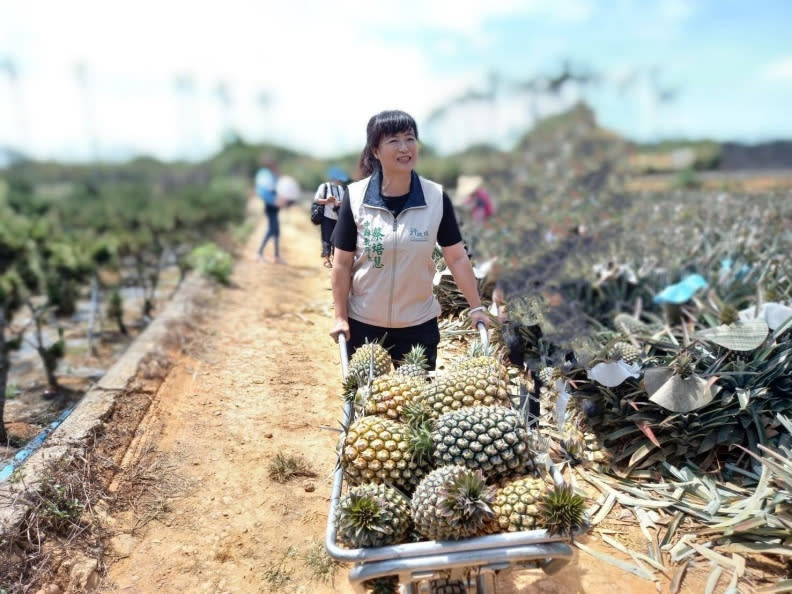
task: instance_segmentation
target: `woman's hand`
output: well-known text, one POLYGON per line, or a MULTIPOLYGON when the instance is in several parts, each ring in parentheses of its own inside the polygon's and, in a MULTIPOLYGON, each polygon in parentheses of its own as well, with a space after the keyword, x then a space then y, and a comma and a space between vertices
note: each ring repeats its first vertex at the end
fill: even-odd
POLYGON ((489 315, 486 310, 479 310, 470 314, 470 321, 473 328, 477 329, 479 323, 483 323, 487 329, 490 325, 489 315))
POLYGON ((339 335, 342 333, 344 334, 347 341, 351 340, 350 339, 350 334, 349 325, 347 320, 340 319, 336 319, 333 328, 329 334, 337 344, 339 335))

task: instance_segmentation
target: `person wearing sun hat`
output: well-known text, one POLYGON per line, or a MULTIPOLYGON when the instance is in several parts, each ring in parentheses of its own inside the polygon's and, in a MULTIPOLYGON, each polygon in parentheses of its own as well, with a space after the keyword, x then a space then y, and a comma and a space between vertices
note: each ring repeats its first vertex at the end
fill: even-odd
POLYGON ((335 252, 332 273, 332 283, 335 318, 330 334, 336 341, 342 332, 347 339, 350 353, 366 342, 382 340, 394 362, 399 362, 416 343, 425 347, 429 370, 435 368, 440 335, 438 323, 441 307, 433 292, 435 246, 439 245, 446 263, 469 306, 469 321, 474 328, 480 323, 489 326, 489 318, 478 292, 478 284, 464 246, 451 201, 441 185, 416 174, 419 149, 417 123, 404 111, 391 110, 372 115, 367 126, 367 141, 360 158, 359 167, 363 179, 349 185, 342 201, 333 237, 335 252))
POLYGON ((492 198, 483 186, 483 177, 476 175, 464 175, 458 177, 454 203, 460 206, 464 205, 470 208, 473 221, 477 223, 482 223, 491 217, 494 213, 492 198))
POLYGON ((328 181, 323 183, 318 187, 314 197, 314 202, 324 206, 322 219, 319 224, 320 228, 322 248, 321 254, 326 268, 332 268, 332 259, 334 250, 331 240, 338 216, 338 212, 349 177, 345 171, 336 165, 328 167, 327 174, 328 181))

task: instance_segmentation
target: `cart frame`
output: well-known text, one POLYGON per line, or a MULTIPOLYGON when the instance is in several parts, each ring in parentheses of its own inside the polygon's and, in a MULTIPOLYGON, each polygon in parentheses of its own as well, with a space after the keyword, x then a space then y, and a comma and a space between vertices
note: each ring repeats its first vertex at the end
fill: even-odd
MULTIPOLYGON (((564 567, 573 556, 569 538, 559 535, 551 535, 545 530, 511 532, 475 537, 454 541, 425 541, 378 547, 350 549, 341 547, 336 543, 337 531, 335 512, 343 486, 343 471, 339 464, 334 474, 327 523, 325 545, 327 552, 333 559, 355 563, 348 575, 355 592, 364 592, 363 581, 396 574, 403 594, 416 594, 429 591, 429 580, 443 578, 461 578, 465 571, 469 578, 467 585, 469 594, 489 594, 496 592, 495 573, 516 567, 541 568, 546 574, 554 574, 564 567)), ((345 336, 341 333, 338 338, 343 377, 347 375, 348 357, 345 336)), ((346 402, 343 415, 343 426, 347 427, 354 413, 354 403, 346 402)), ((487 343, 486 328, 481 323, 478 328, 483 344, 487 343)), ((553 467, 553 478, 556 483, 563 482, 559 472, 553 467)))

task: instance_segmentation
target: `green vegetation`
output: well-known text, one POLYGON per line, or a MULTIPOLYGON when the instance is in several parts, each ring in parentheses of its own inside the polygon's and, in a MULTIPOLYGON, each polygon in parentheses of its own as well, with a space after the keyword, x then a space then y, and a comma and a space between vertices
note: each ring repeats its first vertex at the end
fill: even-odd
MULTIPOLYGON (((60 389, 56 375, 57 365, 67 349, 60 320, 75 314, 78 301, 86 295, 92 285, 107 297, 106 312, 124 334, 122 286, 135 286, 142 290, 143 298, 140 315, 144 322, 153 316, 157 307, 156 298, 162 272, 167 266, 178 265, 183 279, 187 257, 195 246, 210 239, 227 237, 230 229, 244 220, 251 170, 249 162, 236 158, 232 147, 212 161, 194 166, 181 163, 164 164, 152 159, 139 159, 123 164, 68 165, 46 162, 21 162, 0 173, 2 188, 0 203, 0 394, 5 396, 10 368, 9 351, 19 347, 24 333, 41 358, 49 388, 56 392, 60 389), (30 328, 20 328, 13 324, 15 314, 23 310, 32 323, 30 328), (105 288, 103 279, 115 279, 105 288)), ((224 260, 202 261, 207 273, 227 281, 229 255, 224 260)), ((0 423, 0 442, 8 441, 4 425, 0 423)), ((0 398, 0 415, 2 419, 5 398, 0 398)))
POLYGON ((189 265, 202 276, 216 281, 221 284, 228 285, 230 281, 230 277, 233 267, 233 259, 230 253, 223 250, 213 243, 205 243, 193 249, 188 258, 189 265))

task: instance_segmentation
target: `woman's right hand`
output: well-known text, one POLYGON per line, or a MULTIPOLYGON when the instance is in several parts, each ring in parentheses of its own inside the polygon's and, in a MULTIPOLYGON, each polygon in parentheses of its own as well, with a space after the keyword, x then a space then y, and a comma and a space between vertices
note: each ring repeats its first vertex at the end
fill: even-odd
POLYGON ((342 332, 345 336, 346 340, 349 341, 351 336, 350 334, 349 325, 347 320, 337 319, 334 324, 333 328, 330 332, 330 335, 337 344, 338 338, 342 332))

